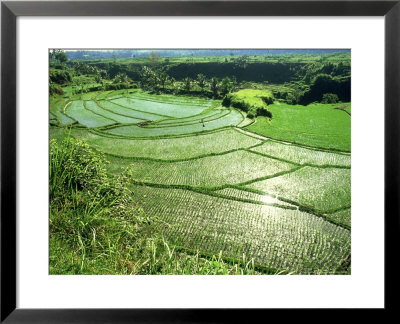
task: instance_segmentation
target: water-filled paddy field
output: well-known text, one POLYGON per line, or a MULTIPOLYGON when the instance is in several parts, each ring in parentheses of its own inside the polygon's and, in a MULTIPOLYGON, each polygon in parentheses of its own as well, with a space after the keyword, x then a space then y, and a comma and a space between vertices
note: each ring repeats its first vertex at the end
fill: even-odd
POLYGON ((84 140, 95 150, 103 153, 109 162, 108 172, 117 175, 130 168, 128 183, 133 196, 146 215, 163 220, 161 228, 169 244, 189 253, 199 252, 203 255, 221 255, 227 259, 240 251, 259 268, 298 274, 334 274, 349 273, 351 250, 351 194, 350 115, 330 105, 317 104, 306 106, 272 105, 273 118, 249 119, 241 112, 233 108, 222 107, 221 101, 193 97, 150 94, 139 90, 135 92, 117 91, 94 92, 73 99, 65 98, 50 101, 50 137, 57 138, 71 136, 84 140))

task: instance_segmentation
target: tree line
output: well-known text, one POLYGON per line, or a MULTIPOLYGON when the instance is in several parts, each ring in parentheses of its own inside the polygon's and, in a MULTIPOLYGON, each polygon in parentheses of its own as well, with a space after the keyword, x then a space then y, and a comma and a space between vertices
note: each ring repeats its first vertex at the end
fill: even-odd
MULTIPOLYGON (((172 64, 168 62, 168 58, 162 59, 156 52, 151 52, 145 61, 140 63, 124 64, 117 61, 110 62, 70 61, 64 51, 55 49, 49 52, 50 66, 50 93, 62 93, 61 85, 70 85, 74 88, 74 92, 80 92, 102 90, 113 90, 133 88, 139 88, 156 93, 187 94, 221 99, 228 93, 240 88, 255 86, 250 82, 236 80, 236 75, 243 77, 243 73, 248 74, 250 65, 255 68, 254 64, 249 64, 249 55, 235 56, 227 71, 235 67, 230 76, 223 76, 223 64, 212 63, 206 64, 208 68, 203 71, 198 64, 186 63, 172 64), (218 67, 214 75, 212 67, 218 67)), ((316 61, 305 65, 277 64, 267 75, 282 75, 278 78, 286 79, 284 87, 280 84, 272 90, 275 97, 290 104, 301 104, 305 105, 312 102, 327 102, 350 101, 350 67, 340 62, 336 64, 316 61)))

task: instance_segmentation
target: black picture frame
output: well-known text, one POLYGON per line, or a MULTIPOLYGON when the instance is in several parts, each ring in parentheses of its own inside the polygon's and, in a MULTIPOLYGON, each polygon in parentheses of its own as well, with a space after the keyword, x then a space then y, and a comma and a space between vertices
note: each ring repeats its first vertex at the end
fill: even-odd
POLYGON ((6 323, 130 323, 164 323, 235 322, 243 316, 250 322, 257 322, 257 316, 264 317, 267 310, 216 309, 212 310, 175 309, 16 309, 17 292, 16 279, 16 192, 17 188, 16 179, 16 134, 17 129, 16 120, 16 19, 20 16, 385 16, 385 148, 385 291, 385 312, 397 310, 396 293, 399 286, 399 276, 397 264, 400 232, 399 166, 400 148, 399 138, 400 118, 400 0, 386 1, 284 1, 263 0, 259 1, 90 1, 2 1, 1 6, 1 243, 1 314, 0 321, 6 323))

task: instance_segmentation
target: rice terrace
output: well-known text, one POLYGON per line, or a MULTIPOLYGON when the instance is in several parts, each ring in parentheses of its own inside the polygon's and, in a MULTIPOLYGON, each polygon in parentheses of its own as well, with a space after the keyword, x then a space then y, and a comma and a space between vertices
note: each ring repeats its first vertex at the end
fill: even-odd
POLYGON ((50 211, 49 227, 50 274, 248 274, 263 275, 332 274, 347 275, 351 273, 351 109, 350 86, 351 81, 350 50, 238 50, 66 50, 56 49, 49 52, 49 90, 50 157, 49 174, 50 211))

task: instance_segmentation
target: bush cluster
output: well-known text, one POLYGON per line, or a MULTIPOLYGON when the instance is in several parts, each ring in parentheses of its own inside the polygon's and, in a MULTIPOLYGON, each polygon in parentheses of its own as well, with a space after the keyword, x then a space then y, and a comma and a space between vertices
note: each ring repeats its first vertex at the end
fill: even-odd
POLYGON ((272 114, 266 106, 273 103, 273 96, 271 95, 262 94, 262 91, 255 90, 249 89, 245 89, 239 91, 235 93, 229 93, 223 98, 222 105, 226 107, 230 106, 241 110, 247 113, 248 118, 254 118, 257 116, 264 116, 272 118, 272 114))
POLYGON ((55 94, 60 95, 64 94, 64 92, 60 86, 56 84, 50 83, 49 89, 49 93, 50 95, 54 95, 55 94))
POLYGON ((71 75, 68 71, 64 70, 51 70, 50 73, 49 78, 50 76, 50 82, 60 84, 64 84, 72 81, 72 77, 71 75))
MULTIPOLYGON (((306 105, 312 102, 316 101, 325 103, 323 97, 326 94, 335 94, 339 100, 344 102, 351 101, 351 76, 336 77, 326 74, 318 74, 313 80, 310 86, 309 91, 306 91, 300 99, 299 104, 306 105)), ((330 96, 330 100, 334 97, 330 96)))
POLYGON ((321 102, 325 104, 336 103, 337 103, 339 102, 339 98, 337 94, 330 93, 326 93, 322 95, 322 100, 321 102))
POLYGON ((122 82, 120 83, 108 83, 104 85, 105 90, 115 90, 128 89, 132 88, 131 84, 127 82, 122 82))

